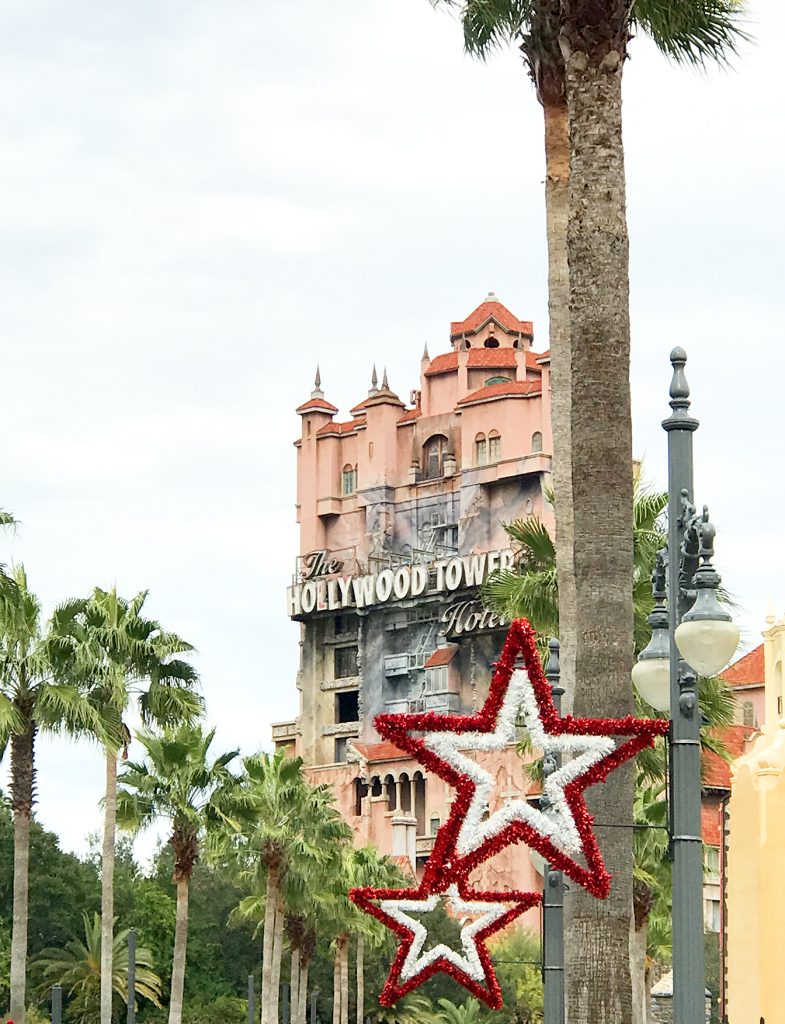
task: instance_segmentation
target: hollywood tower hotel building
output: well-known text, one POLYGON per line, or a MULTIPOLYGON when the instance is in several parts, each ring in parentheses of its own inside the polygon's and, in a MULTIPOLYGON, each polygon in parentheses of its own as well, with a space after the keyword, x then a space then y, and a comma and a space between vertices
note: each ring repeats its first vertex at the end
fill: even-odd
MULTIPOLYGON (((303 426, 296 444, 300 551, 287 597, 289 615, 301 623, 300 710, 295 721, 273 725, 275 746, 295 747, 315 781, 329 783, 359 845, 370 844, 418 869, 432 848, 434 833, 447 816, 454 790, 376 734, 373 718, 381 712, 430 711, 467 714, 482 705, 506 627, 481 607, 477 588, 495 568, 513 564, 503 523, 529 515, 551 519, 544 495, 551 468, 550 375, 548 354, 534 352, 532 323, 519 319, 491 293, 465 320, 451 323, 449 351, 421 360, 419 387, 406 405, 375 372, 369 394, 352 409, 349 421, 339 421, 318 380, 309 400, 297 408, 303 426)), ((541 885, 523 846, 504 851, 476 871, 473 882, 521 888, 541 885)), ((513 746, 502 752, 474 754, 498 779, 490 811, 512 798, 525 798, 531 788, 513 746)))

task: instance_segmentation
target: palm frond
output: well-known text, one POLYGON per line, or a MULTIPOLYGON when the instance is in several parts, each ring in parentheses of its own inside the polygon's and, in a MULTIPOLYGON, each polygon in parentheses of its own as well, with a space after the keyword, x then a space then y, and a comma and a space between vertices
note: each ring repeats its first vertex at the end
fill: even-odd
POLYGON ((744 29, 745 13, 744 4, 735 0, 681 0, 665 3, 660 0, 637 0, 632 7, 631 19, 633 27, 637 27, 651 37, 657 47, 668 57, 679 63, 702 67, 710 63, 728 65, 737 54, 741 45, 751 39, 744 29))

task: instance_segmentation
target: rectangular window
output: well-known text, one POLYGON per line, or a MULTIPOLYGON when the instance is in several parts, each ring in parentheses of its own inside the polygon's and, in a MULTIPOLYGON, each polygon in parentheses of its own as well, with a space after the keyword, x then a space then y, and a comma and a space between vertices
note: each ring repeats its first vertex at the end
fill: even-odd
POLYGON ((348 745, 348 739, 345 737, 340 737, 335 739, 335 763, 345 762, 346 758, 348 745))
POLYGON ((704 846, 704 869, 706 874, 711 875, 718 876, 720 872, 720 848, 711 846, 704 846))
POLYGON ((345 467, 342 473, 342 495, 346 496, 356 493, 357 477, 356 469, 349 467, 345 467))
POLYGON ((436 816, 432 816, 430 820, 430 835, 435 836, 438 831, 440 827, 441 823, 440 817, 436 816))
POLYGON ((494 462, 499 461, 501 454, 501 438, 498 436, 488 438, 488 452, 489 462, 494 462))
POLYGON ((487 461, 487 444, 485 439, 475 441, 475 464, 478 466, 484 466, 487 461))
POLYGON ((358 647, 356 646, 337 647, 334 651, 334 678, 344 678, 357 675, 358 669, 358 647))
POLYGON ((357 690, 337 693, 335 701, 335 718, 336 724, 350 723, 357 722, 359 718, 359 695, 357 690))

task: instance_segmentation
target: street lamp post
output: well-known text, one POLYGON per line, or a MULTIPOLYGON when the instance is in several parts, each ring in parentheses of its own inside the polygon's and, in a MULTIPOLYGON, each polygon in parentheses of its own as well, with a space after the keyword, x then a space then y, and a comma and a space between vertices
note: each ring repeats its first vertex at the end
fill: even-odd
POLYGON ((680 1024, 701 1024, 705 1019, 705 968, 703 914, 703 855, 701 821, 701 716, 698 703, 698 675, 714 675, 730 661, 738 643, 738 631, 716 599, 720 580, 712 565, 715 530, 708 518, 708 508, 697 514, 693 501, 693 463, 692 436, 699 424, 690 414, 689 389, 684 372, 687 357, 683 349, 675 347, 670 357, 673 369, 670 393, 671 414, 662 424, 668 435, 668 548, 659 553, 652 579, 655 607, 649 619, 653 636, 633 669, 633 680, 643 699, 659 710, 670 710, 669 775, 670 843, 672 862, 672 909, 674 984, 674 1020, 680 1024))

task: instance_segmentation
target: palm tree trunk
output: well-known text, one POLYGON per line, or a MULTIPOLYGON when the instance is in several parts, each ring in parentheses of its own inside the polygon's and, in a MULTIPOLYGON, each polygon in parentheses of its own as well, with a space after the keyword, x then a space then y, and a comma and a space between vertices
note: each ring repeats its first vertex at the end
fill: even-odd
POLYGON ((117 757, 116 752, 106 749, 106 777, 101 879, 102 886, 101 899, 101 966, 100 1001, 100 1024, 112 1024, 113 977, 113 921, 114 917, 113 896, 115 849, 117 780, 117 757))
POLYGON ((307 1014, 308 981, 309 967, 309 961, 305 960, 301 962, 299 984, 299 991, 297 1024, 306 1024, 307 1014))
POLYGON ((630 951, 633 1011, 632 1018, 633 1024, 647 1024, 648 1016, 648 991, 646 975, 647 919, 639 926, 634 922, 630 937, 630 951))
POLYGON ((556 560, 559 585, 559 602, 561 685, 565 688, 564 709, 572 707, 575 673, 577 601, 573 545, 572 475, 571 470, 571 367, 569 317, 569 273, 567 249, 567 233, 569 213, 569 118, 566 98, 561 90, 553 90, 554 95, 543 98, 546 172, 545 197, 548 256, 549 338, 552 377, 551 420, 553 447, 553 476, 556 560))
MULTIPOLYGON (((571 382, 570 429, 576 595, 576 665, 573 710, 578 715, 621 717, 633 709, 630 675, 633 660, 632 551, 632 460, 629 373, 629 318, 628 248, 621 118, 621 83, 628 5, 620 0, 577 0, 563 26, 570 125, 570 206, 568 237, 571 382)), ((632 1006, 629 954, 632 906, 631 839, 628 829, 601 829, 603 854, 614 881, 609 899, 600 901, 578 889, 572 894, 565 945, 567 952, 567 1017, 572 1024, 631 1024, 632 1006)), ((629 762, 589 793, 589 809, 599 823, 632 821, 633 767, 629 762)))
POLYGON ((299 1008, 300 963, 300 953, 297 947, 291 949, 290 990, 290 1024, 297 1024, 297 1016, 299 1008))
POLYGON ((270 980, 269 1002, 270 1006, 270 1024, 278 1024, 281 971, 283 948, 284 909, 279 898, 276 908, 273 941, 272 966, 270 980))
POLYGON ((25 732, 11 737, 11 782, 14 840, 13 912, 10 973, 10 1000, 9 1017, 18 1024, 24 1024, 26 996, 26 973, 28 934, 28 894, 30 834, 35 776, 34 751, 36 728, 31 722, 25 732))
POLYGON ((270 1002, 275 923, 279 893, 279 883, 277 871, 269 869, 267 879, 267 888, 263 940, 263 954, 261 996, 261 1024, 271 1024, 270 1009, 270 1002))
POLYGON ((364 938, 361 934, 357 936, 356 955, 356 1024, 363 1024, 364 1018, 364 938))
POLYGON ((332 1024, 341 1024, 341 997, 342 993, 341 974, 341 940, 340 936, 336 943, 334 962, 333 985, 333 1015, 332 1024))
POLYGON ((349 941, 348 936, 342 936, 341 959, 341 1024, 349 1024, 349 941))
POLYGON ((176 885, 176 916, 174 949, 168 1024, 181 1024, 183 1009, 183 996, 186 959, 188 924, 189 883, 187 879, 178 879, 176 885))

